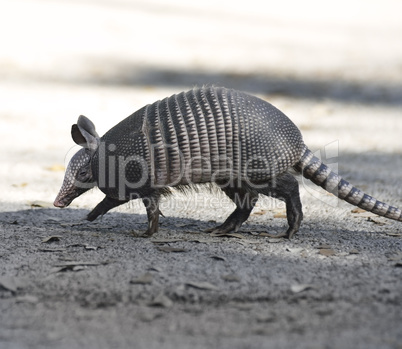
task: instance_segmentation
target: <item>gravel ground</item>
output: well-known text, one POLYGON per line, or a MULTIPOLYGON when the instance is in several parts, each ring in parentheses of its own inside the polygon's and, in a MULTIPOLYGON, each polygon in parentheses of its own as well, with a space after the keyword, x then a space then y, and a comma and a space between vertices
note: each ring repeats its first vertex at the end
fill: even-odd
POLYGON ((285 229, 284 204, 263 197, 238 236, 214 237, 202 231, 224 220, 233 208, 223 194, 202 192, 163 201, 160 233, 148 240, 140 237, 146 226, 145 209, 137 202, 117 208, 92 224, 81 219, 103 196, 97 189, 77 199, 69 209, 60 210, 50 207, 61 184, 66 162, 76 150, 68 132, 80 113, 92 118, 100 134, 145 104, 196 85, 215 84, 247 91, 270 101, 295 121, 310 148, 321 153, 347 180, 381 200, 402 208, 401 106, 402 102, 402 29, 400 1, 342 1, 329 5, 318 1, 246 2, 205 1, 191 4, 186 1, 63 1, 17 0, 12 2, 0 1, 0 148, 0 193, 0 348, 263 348, 402 348, 402 226, 396 222, 357 211, 299 178, 305 217, 301 230, 292 241, 269 239, 264 233, 277 233, 285 229))

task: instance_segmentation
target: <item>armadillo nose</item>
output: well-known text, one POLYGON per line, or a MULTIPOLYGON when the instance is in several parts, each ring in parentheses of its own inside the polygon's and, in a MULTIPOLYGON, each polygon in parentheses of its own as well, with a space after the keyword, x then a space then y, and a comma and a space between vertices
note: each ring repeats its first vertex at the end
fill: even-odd
POLYGON ((60 208, 64 208, 66 205, 61 201, 56 198, 53 204, 54 206, 60 208))

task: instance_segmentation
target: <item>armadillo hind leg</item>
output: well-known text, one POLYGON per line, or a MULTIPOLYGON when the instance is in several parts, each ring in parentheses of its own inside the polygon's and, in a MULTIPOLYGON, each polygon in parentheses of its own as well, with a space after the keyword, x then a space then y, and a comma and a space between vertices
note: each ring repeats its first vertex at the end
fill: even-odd
POLYGON ((86 219, 89 221, 94 221, 98 216, 103 215, 113 208, 123 204, 127 202, 127 200, 118 200, 107 196, 87 215, 86 219))
POLYGON ((151 237, 153 234, 158 232, 159 226, 159 215, 163 215, 159 209, 160 194, 158 193, 154 193, 150 196, 142 198, 142 200, 146 208, 147 215, 148 219, 148 227, 146 231, 143 235, 143 237, 151 237))
POLYGON ((283 237, 291 239, 294 234, 298 232, 302 219, 303 219, 302 206, 300 199, 298 182, 290 173, 285 173, 274 178, 265 186, 261 188, 255 188, 259 193, 279 199, 285 201, 286 205, 286 209, 287 219, 289 227, 286 232, 278 234, 267 234, 271 237, 278 238, 283 237))
POLYGON ((236 208, 231 214, 225 221, 222 225, 212 228, 205 230, 205 232, 209 232, 219 234, 225 234, 232 231, 237 232, 240 228, 243 223, 247 220, 255 204, 258 199, 258 193, 242 189, 234 188, 230 187, 222 188, 222 189, 229 198, 236 204, 236 208))

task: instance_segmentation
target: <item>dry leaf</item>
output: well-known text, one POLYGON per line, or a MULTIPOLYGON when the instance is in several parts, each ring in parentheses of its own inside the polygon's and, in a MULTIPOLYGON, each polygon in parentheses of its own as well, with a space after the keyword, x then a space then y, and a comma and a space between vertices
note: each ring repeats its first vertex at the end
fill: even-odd
POLYGON ((130 280, 130 284, 151 284, 153 280, 153 278, 152 274, 148 273, 146 273, 135 279, 130 280))
POLYGON ((150 304, 149 302, 149 306, 155 306, 160 307, 169 308, 173 306, 173 301, 169 298, 163 293, 161 293, 156 297, 155 297, 153 301, 150 304))
POLYGON ((48 215, 44 215, 44 216, 48 221, 52 221, 59 222, 63 219, 58 217, 48 215))
POLYGON ((94 266, 105 265, 109 263, 107 262, 103 262, 99 263, 95 262, 91 262, 71 261, 67 261, 69 262, 62 263, 58 263, 52 266, 54 267, 51 272, 52 273, 62 272, 67 271, 79 271, 85 269, 85 267, 90 266, 94 266))
POLYGON ((54 235, 52 236, 48 236, 44 238, 43 237, 42 243, 47 243, 59 241, 61 240, 59 239, 63 237, 58 235, 54 235))
POLYGON ((86 269, 86 266, 73 266, 71 270, 74 271, 80 271, 86 269))
POLYGON ((285 212, 281 213, 275 213, 273 217, 276 218, 287 218, 287 216, 285 212))
POLYGON ((258 236, 263 237, 270 237, 271 237, 271 239, 274 234, 266 232, 260 232, 258 235, 258 236))
POLYGON ((74 268, 70 267, 72 268, 62 267, 56 267, 52 268, 50 272, 51 274, 55 273, 64 272, 68 270, 72 270, 74 268))
POLYGON ((402 253, 397 253, 399 254, 392 255, 392 256, 387 259, 390 261, 402 261, 402 253))
POLYGON ((216 260, 225 261, 226 261, 226 258, 221 256, 213 255, 215 256, 211 256, 209 257, 216 260))
POLYGON ((17 290, 17 286, 14 277, 4 276, 3 275, 0 279, 0 289, 2 289, 13 292, 14 294, 17 290))
POLYGON ((92 246, 88 244, 85 244, 84 247, 86 250, 96 250, 100 248, 101 247, 92 246))
POLYGON ((272 322, 275 321, 276 317, 276 315, 274 314, 259 314, 255 316, 257 317, 256 318, 257 322, 262 323, 272 322))
POLYGON ((319 253, 322 255, 329 257, 327 256, 333 256, 335 255, 335 251, 331 249, 320 249, 319 253))
POLYGON ((237 275, 233 274, 227 274, 229 275, 224 275, 221 277, 224 281, 231 282, 240 282, 241 280, 237 275))
POLYGON ((377 219, 371 218, 373 217, 368 217, 368 221, 378 225, 387 225, 387 223, 385 222, 383 222, 377 219))
POLYGON ((378 217, 379 216, 371 212, 359 209, 359 212, 357 213, 353 213, 352 215, 353 217, 364 218, 378 217))
POLYGON ((187 250, 183 248, 178 248, 167 246, 161 246, 163 247, 158 247, 156 248, 160 251, 167 252, 179 253, 183 252, 187 252, 187 250))
POLYGON ((198 289, 203 290, 218 290, 218 287, 208 282, 186 282, 185 284, 188 286, 198 289))
POLYGON ((151 270, 158 272, 163 272, 163 269, 159 267, 154 266, 150 266, 150 267, 146 269, 151 270))
POLYGON ((353 209, 352 208, 351 213, 357 214, 362 213, 368 212, 367 211, 358 207, 357 207, 353 209))
POLYGON ((243 233, 247 233, 253 236, 258 236, 262 233, 261 232, 249 230, 243 230, 242 229, 243 233))
POLYGON ((13 187, 22 187, 20 188, 25 187, 29 184, 25 182, 22 183, 18 184, 12 184, 13 187))
POLYGON ((170 243, 181 242, 185 240, 182 239, 154 239, 150 240, 150 241, 155 244, 161 244, 170 243))
POLYGON ((179 223, 174 225, 176 226, 174 227, 180 228, 189 227, 195 225, 191 223, 179 223))
POLYGON ((30 206, 33 207, 48 208, 53 207, 53 204, 49 202, 37 200, 36 201, 30 202, 30 206))
POLYGON ((301 252, 300 256, 304 258, 308 257, 309 255, 309 253, 308 252, 304 250, 304 251, 301 252))
POLYGON ((18 303, 28 303, 35 304, 39 302, 39 301, 38 297, 31 295, 26 295, 24 296, 20 296, 15 298, 15 302, 18 303))
POLYGON ((286 248, 286 251, 293 253, 299 253, 303 251, 304 249, 305 248, 297 247, 295 248, 286 248))
POLYGON ((386 235, 393 237, 401 237, 402 235, 401 233, 386 233, 386 235))
POLYGON ((266 213, 270 211, 268 210, 261 210, 259 211, 254 212, 250 215, 253 216, 258 216, 266 214, 266 213))
POLYGON ((270 237, 272 238, 265 240, 268 241, 270 243, 278 243, 283 241, 283 238, 274 238, 270 237))
POLYGON ((313 287, 312 285, 306 284, 295 284, 290 287, 291 291, 296 294, 297 293, 299 293, 309 289, 312 289, 313 287))
POLYGON ((318 249, 331 249, 331 246, 327 244, 321 244, 316 247, 318 249))
POLYGON ((58 164, 54 164, 54 165, 45 168, 46 170, 56 172, 63 172, 65 171, 65 167, 62 165, 58 164))
POLYGON ((14 293, 20 288, 26 287, 25 286, 26 282, 22 279, 13 276, 9 276, 5 275, 7 276, 1 276, 0 279, 0 290, 2 289, 10 291, 14 293))
POLYGON ((213 237, 232 237, 240 239, 244 239, 245 237, 243 235, 236 233, 211 233, 210 236, 213 237))

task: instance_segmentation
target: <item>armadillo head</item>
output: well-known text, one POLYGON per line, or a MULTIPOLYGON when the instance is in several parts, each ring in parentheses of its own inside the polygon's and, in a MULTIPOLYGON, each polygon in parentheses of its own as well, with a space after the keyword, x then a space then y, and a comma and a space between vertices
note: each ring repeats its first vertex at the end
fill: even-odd
POLYGON ((77 124, 73 124, 71 131, 72 137, 75 142, 83 147, 72 158, 68 164, 62 186, 54 202, 54 206, 62 208, 68 206, 74 199, 95 186, 96 184, 92 171, 91 164, 91 160, 99 145, 99 137, 96 132, 94 124, 90 120, 84 116, 79 116, 77 124))

